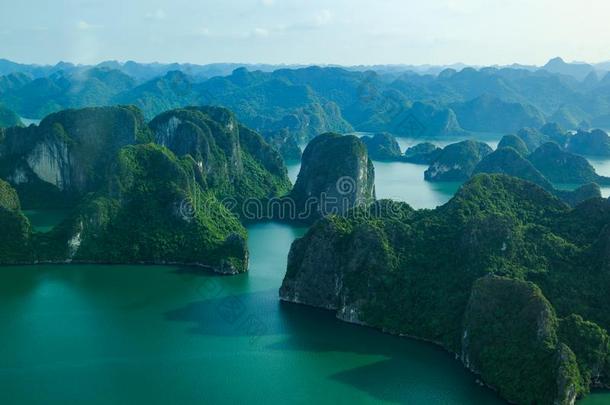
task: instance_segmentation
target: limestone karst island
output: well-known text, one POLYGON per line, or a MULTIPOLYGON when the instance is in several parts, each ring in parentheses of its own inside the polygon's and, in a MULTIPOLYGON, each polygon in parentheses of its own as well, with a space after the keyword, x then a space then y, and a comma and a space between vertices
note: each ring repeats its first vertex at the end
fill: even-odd
POLYGON ((0 3, 0 389, 0 405, 131 404, 203 404, 610 405, 610 34, 608 2, 435 0, 424 2, 405 0, 363 1, 233 0, 226 2, 75 0, 54 3, 28 0, 0 3))

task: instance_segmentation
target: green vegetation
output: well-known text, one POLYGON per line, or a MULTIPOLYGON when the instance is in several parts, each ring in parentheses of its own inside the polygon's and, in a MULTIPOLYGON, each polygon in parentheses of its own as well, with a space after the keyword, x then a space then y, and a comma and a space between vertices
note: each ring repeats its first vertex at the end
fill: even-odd
POLYGON ((404 159, 406 162, 418 164, 425 164, 429 165, 441 154, 442 149, 433 144, 428 142, 423 142, 425 143, 420 143, 408 148, 405 152, 404 159))
POLYGON ((344 214, 348 209, 360 204, 365 204, 375 199, 374 176, 374 169, 373 164, 368 155, 366 146, 358 137, 351 135, 344 136, 332 133, 327 133, 314 138, 308 145, 303 154, 301 169, 294 187, 289 195, 296 204, 297 213, 307 216, 299 219, 310 221, 332 213, 344 214))
POLYGON ((527 148, 530 152, 535 150, 543 144, 547 142, 551 141, 551 139, 548 135, 544 134, 538 130, 533 128, 523 128, 517 132, 517 136, 524 142, 527 148))
POLYGON ((581 130, 569 139, 569 142, 567 146, 567 150, 573 153, 592 156, 602 156, 606 157, 610 156, 610 136, 603 131, 599 130, 587 131, 581 130))
POLYGON ((473 174, 484 173, 491 173, 504 174, 520 178, 534 183, 547 190, 552 190, 553 186, 548 180, 531 162, 524 158, 521 154, 511 147, 499 147, 496 151, 486 156, 476 167, 473 174))
POLYGON ((7 151, 0 160, 0 177, 11 180, 15 184, 25 208, 32 208, 46 203, 50 206, 57 206, 74 203, 85 194, 96 190, 105 183, 105 170, 121 147, 149 140, 148 129, 140 112, 132 107, 99 107, 76 110, 67 110, 49 115, 37 126, 25 128, 10 128, 5 131, 4 147, 7 151))
POLYGON ((571 404, 578 394, 584 391, 579 369, 572 350, 558 341, 557 334, 558 321, 553 308, 541 291, 535 284, 513 279, 500 277, 484 277, 474 283, 465 315, 461 357, 467 366, 482 376, 488 384, 498 388, 499 395, 512 402, 525 404, 529 403, 544 404, 560 403, 571 404))
POLYGON ((22 126, 23 124, 20 118, 17 114, 10 110, 0 105, 0 128, 10 127, 17 126, 22 126))
POLYGON ((514 132, 524 127, 541 127, 545 122, 545 118, 543 114, 533 106, 516 102, 506 102, 498 98, 485 94, 467 102, 452 105, 452 108, 455 112, 462 128, 470 131, 489 132, 514 132))
POLYGON ((387 133, 377 133, 372 136, 363 136, 361 139, 367 147, 368 153, 371 159, 375 160, 384 161, 400 160, 402 153, 398 143, 394 137, 387 133))
POLYGON ((529 155, 529 150, 527 146, 521 138, 515 135, 505 135, 500 141, 497 148, 498 149, 509 147, 513 148, 516 151, 523 156, 526 157, 529 155))
POLYGON ((201 169, 200 174, 205 184, 220 198, 235 198, 240 205, 247 198, 263 199, 287 194, 291 186, 285 166, 279 153, 269 146, 259 134, 241 125, 229 110, 216 107, 190 107, 165 112, 154 119, 150 124, 155 142, 166 146, 179 156, 190 155, 198 164, 201 169))
POLYGON ((135 104, 149 120, 164 111, 195 104, 221 105, 232 109, 243 123, 270 139, 281 131, 287 131, 302 141, 328 131, 343 133, 352 131, 387 132, 400 136, 421 137, 440 137, 465 134, 464 130, 492 132, 514 132, 521 127, 537 128, 548 121, 556 122, 571 130, 586 128, 589 123, 602 128, 609 122, 610 97, 607 88, 607 81, 588 74, 584 83, 568 79, 560 74, 575 67, 566 63, 537 71, 531 71, 518 68, 447 69, 433 74, 418 74, 407 70, 380 66, 374 71, 354 67, 350 69, 312 67, 288 69, 266 65, 266 71, 250 71, 238 65, 221 65, 199 66, 187 64, 148 64, 107 62, 94 66, 76 66, 64 63, 54 67, 46 66, 14 65, 0 76, 0 103, 21 116, 37 118, 65 109, 118 104, 135 104))
POLYGON ((196 180, 197 164, 189 157, 179 159, 166 149, 157 145, 150 144, 127 147, 121 150, 109 176, 108 188, 82 204, 72 222, 79 230, 81 242, 73 256, 72 260, 117 263, 158 263, 171 262, 204 264, 224 273, 243 272, 247 267, 247 254, 244 243, 233 243, 234 239, 245 241, 245 230, 234 216, 211 193, 203 191, 196 180))
POLYGON ((610 179, 597 174, 589 162, 583 157, 564 151, 555 142, 550 142, 544 144, 534 151, 528 158, 531 163, 545 176, 551 181, 555 183, 571 183, 580 184, 594 182, 600 184, 610 184, 610 179))
POLYGON ((478 163, 486 156, 493 152, 493 151, 487 144, 471 140, 467 140, 446 146, 431 163, 429 168, 425 171, 424 176, 427 181, 465 181, 472 175, 478 163))
POLYGON ((271 145, 278 151, 285 161, 300 161, 302 155, 302 151, 295 135, 290 133, 287 129, 283 129, 275 133, 269 134, 266 137, 267 142, 271 145))
POLYGON ((465 184, 450 202, 434 210, 413 211, 405 204, 386 201, 359 208, 345 218, 329 217, 315 224, 304 238, 295 242, 290 253, 287 274, 281 290, 282 299, 336 310, 339 317, 352 322, 364 323, 392 333, 413 336, 436 342, 460 355, 466 365, 480 374, 483 381, 495 387, 504 398, 521 403, 570 403, 575 397, 586 394, 590 386, 607 386, 610 382, 607 339, 610 317, 604 309, 610 305, 604 286, 610 286, 607 224, 610 219, 610 204, 601 198, 589 200, 571 209, 557 198, 533 183, 502 175, 477 175, 465 184))
MULTIPOLYGON (((562 151, 553 143, 548 143, 539 148, 527 159, 511 147, 503 147, 486 156, 476 167, 473 174, 483 173, 496 174, 504 174, 532 182, 558 197, 570 205, 575 206, 588 199, 601 197, 601 190, 597 184, 589 183, 575 190, 569 191, 555 189, 551 182, 538 169, 535 165, 545 169, 545 172, 552 174, 556 171, 561 174, 564 167, 570 167, 570 170, 586 167, 578 164, 581 158, 596 176, 590 178, 598 181, 603 179, 600 175, 598 177, 585 159, 562 151), (557 149, 557 153, 570 155, 568 156, 552 156, 554 152, 548 149, 557 149), (572 164, 575 159, 577 164, 572 164)), ((568 171, 564 178, 572 180, 577 179, 580 184, 590 181, 588 177, 582 175, 586 170, 568 171)), ((563 178, 559 176, 553 178, 563 178)))
POLYGON ((26 217, 21 213, 19 199, 16 192, 9 184, 4 181, 0 180, 0 228, 3 230, 0 233, 0 255, 3 263, 13 264, 29 262, 32 258, 32 252, 29 237, 31 230, 30 224, 26 217))
POLYGON ((285 195, 291 189, 286 168, 278 153, 267 144, 260 135, 241 125, 230 111, 216 107, 185 108, 166 112, 146 125, 139 109, 129 106, 92 108, 64 111, 50 115, 37 126, 3 130, 1 141, 0 175, 16 186, 16 191, 5 182, 1 183, 2 222, 8 231, 2 236, 8 239, 0 252, 0 263, 64 262, 68 261, 102 263, 178 263, 204 266, 229 275, 247 270, 246 233, 238 218, 220 202, 224 197, 240 203, 249 198, 265 199, 285 195), (21 212, 18 195, 34 207, 53 208, 59 205, 69 206, 72 214, 49 233, 35 233, 21 212))

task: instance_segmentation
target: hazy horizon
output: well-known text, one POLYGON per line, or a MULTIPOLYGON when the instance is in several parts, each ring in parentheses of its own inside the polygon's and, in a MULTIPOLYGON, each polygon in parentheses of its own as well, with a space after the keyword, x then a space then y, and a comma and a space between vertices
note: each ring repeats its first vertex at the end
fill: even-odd
MULTIPOLYGON (((463 65, 469 67, 500 67, 516 65, 541 68, 547 63, 535 64, 527 64, 518 62, 514 62, 506 64, 495 64, 477 65, 465 63, 460 61, 451 63, 435 64, 426 63, 420 64, 398 63, 347 64, 325 63, 276 63, 249 61, 226 61, 203 63, 198 63, 190 61, 171 61, 155 60, 145 61, 129 59, 120 60, 118 59, 107 59, 96 61, 89 63, 83 63, 66 60, 58 60, 54 62, 44 63, 15 60, 8 58, 0 57, 0 60, 7 60, 11 62, 24 65, 47 66, 54 66, 61 63, 65 63, 72 64, 76 66, 95 66, 103 63, 116 62, 123 65, 128 62, 133 62, 146 65, 151 64, 167 65, 174 64, 187 64, 203 66, 208 65, 224 65, 265 66, 284 66, 288 67, 301 66, 342 67, 348 68, 357 67, 372 67, 376 66, 399 67, 446 67, 463 65)), ((594 66, 598 64, 610 63, 610 59, 597 61, 586 61, 568 60, 560 56, 557 56, 569 64, 588 64, 594 66)))
POLYGON ((412 1, 381 0, 373 4, 359 0, 337 0, 331 4, 318 0, 228 0, 223 2, 149 1, 138 0, 129 2, 91 0, 87 2, 67 0, 58 5, 37 0, 25 0, 19 3, 0 4, 0 57, 22 63, 51 64, 61 61, 83 64, 93 64, 109 60, 170 63, 210 64, 215 63, 308 65, 449 65, 461 63, 474 66, 483 66, 519 64, 542 66, 552 57, 560 56, 567 61, 603 62, 609 60, 610 38, 606 17, 610 11, 610 4, 599 0, 589 0, 581 4, 543 0, 526 1, 438 0, 424 4, 412 1))

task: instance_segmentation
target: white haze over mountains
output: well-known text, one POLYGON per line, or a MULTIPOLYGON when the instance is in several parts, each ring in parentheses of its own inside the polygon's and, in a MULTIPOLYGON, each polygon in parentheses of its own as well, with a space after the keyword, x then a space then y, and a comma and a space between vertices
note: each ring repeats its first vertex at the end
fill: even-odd
POLYGON ((516 62, 528 65, 540 65, 559 54, 570 60, 602 61, 610 59, 610 33, 607 18, 610 13, 610 3, 605 0, 432 0, 426 2, 409 0, 233 0, 213 1, 172 0, 62 0, 50 2, 45 0, 0 1, 0 57, 22 62, 52 64, 60 60, 89 64, 105 60, 172 61, 206 64, 214 62, 365 65, 385 64, 444 65, 460 62, 472 65, 506 65, 516 62))

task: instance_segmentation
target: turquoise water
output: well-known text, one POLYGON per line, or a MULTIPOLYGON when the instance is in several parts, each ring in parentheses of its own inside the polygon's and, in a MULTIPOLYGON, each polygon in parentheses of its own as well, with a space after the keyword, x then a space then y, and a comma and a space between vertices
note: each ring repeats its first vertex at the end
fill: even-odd
POLYGON ((35 125, 39 125, 41 121, 40 119, 35 119, 20 117, 20 118, 22 122, 25 126, 29 126, 33 124, 35 125))
POLYGON ((377 199, 391 199, 406 202, 416 209, 427 208, 434 208, 447 202, 455 193, 461 184, 458 182, 449 182, 435 183, 424 181, 424 172, 428 166, 399 162, 381 162, 375 161, 375 182, 377 199))
POLYGON ((64 210, 46 210, 42 211, 38 210, 25 210, 24 213, 30 220, 35 231, 44 233, 48 232, 65 219, 68 215, 68 211, 64 210))
MULTIPOLYGON (((428 166, 401 162, 384 162, 374 161, 376 194, 378 199, 391 199, 406 202, 416 209, 425 208, 434 208, 445 203, 455 194, 461 183, 455 182, 432 183, 424 181, 424 172, 428 166)), ((294 184, 300 168, 300 162, 291 162, 287 165, 290 179, 294 184)))
MULTIPOLYGON (((168 404, 239 403, 472 404, 503 404, 492 391, 478 385, 475 378, 450 354, 431 344, 382 334, 372 329, 346 324, 337 320, 329 312, 278 302, 278 292, 286 267, 286 258, 291 242, 305 233, 305 229, 277 223, 265 223, 249 226, 250 272, 229 278, 174 266, 38 266, 0 267, 0 404, 127 403, 168 404)), ((423 180, 425 166, 402 163, 375 162, 377 197, 403 200, 417 208, 432 208, 447 201, 460 185, 450 183, 428 183, 423 180)), ((59 222, 65 213, 30 211, 29 215, 37 231, 46 231, 59 222)), ((610 404, 610 393, 595 393, 581 403, 587 405, 610 404)), ((291 179, 295 179, 301 164, 294 162, 288 167, 291 179)))
MULTIPOLYGON (((432 143, 442 148, 450 144, 470 139, 486 143, 493 149, 496 149, 497 145, 504 134, 489 132, 472 132, 467 134, 456 136, 443 136, 441 139, 433 137, 419 137, 415 138, 409 137, 395 137, 403 154, 406 149, 419 143, 428 142, 432 143)), ((371 136, 375 134, 374 132, 354 132, 350 134, 360 137, 365 136, 371 136)))
POLYGON ((291 241, 303 234, 304 229, 268 222, 249 227, 250 273, 233 277, 223 277, 173 266, 28 266, 0 268, 0 320, 3 326, 0 335, 0 396, 2 404, 129 403, 165 404, 252 403, 314 403, 501 404, 492 391, 478 385, 475 380, 449 353, 429 344, 382 334, 374 330, 342 323, 327 312, 279 302, 278 291, 285 269, 286 257, 291 241))
MULTIPOLYGON (((598 174, 603 176, 610 177, 610 159, 606 159, 597 157, 593 157, 587 156, 587 158, 598 174)), ((606 198, 610 197, 610 186, 601 187, 602 196, 606 198)))
POLYGON ((442 139, 432 138, 420 138, 398 137, 396 139, 403 153, 407 148, 423 142, 429 142, 439 147, 443 148, 448 145, 454 143, 470 139, 486 143, 493 149, 496 149, 500 140, 504 134, 492 133, 471 133, 471 134, 459 136, 443 137, 442 139))

